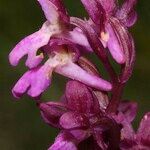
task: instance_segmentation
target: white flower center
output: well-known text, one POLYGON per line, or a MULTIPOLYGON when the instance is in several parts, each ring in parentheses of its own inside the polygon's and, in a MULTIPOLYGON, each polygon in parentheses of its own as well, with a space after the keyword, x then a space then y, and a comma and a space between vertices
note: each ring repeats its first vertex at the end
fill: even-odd
POLYGON ((52 54, 49 55, 49 58, 47 62, 45 63, 48 63, 49 66, 53 68, 57 67, 58 65, 61 66, 59 65, 64 65, 68 63, 68 62, 73 60, 73 55, 75 55, 71 52, 67 52, 69 51, 63 49, 61 50, 57 52, 57 51, 52 54))

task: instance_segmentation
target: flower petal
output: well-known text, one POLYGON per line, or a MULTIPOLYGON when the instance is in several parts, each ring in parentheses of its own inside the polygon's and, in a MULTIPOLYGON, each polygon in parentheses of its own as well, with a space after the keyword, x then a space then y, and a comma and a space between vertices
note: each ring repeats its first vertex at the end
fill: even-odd
POLYGON ((40 48, 46 45, 49 41, 51 34, 49 30, 49 25, 46 21, 46 24, 45 22, 40 30, 25 38, 15 46, 15 47, 11 52, 9 55, 9 60, 11 64, 11 65, 15 66, 19 63, 20 59, 26 55, 28 55, 27 62, 26 60, 26 65, 30 68, 36 67, 42 60, 43 59, 43 55, 42 54, 38 55, 36 54, 39 48, 40 48))
POLYGON ((150 112, 149 112, 146 114, 145 115, 142 120, 140 124, 139 128, 137 132, 137 138, 140 143, 146 146, 150 147, 150 112))
POLYGON ((129 16, 127 16, 129 17, 121 20, 124 24, 125 26, 129 27, 133 26, 136 22, 138 18, 138 16, 136 12, 134 11, 133 10, 129 16))
POLYGON ((26 91, 28 91, 28 95, 30 95, 32 97, 36 97, 40 95, 43 91, 45 91, 50 84, 51 78, 50 80, 49 73, 51 74, 51 69, 49 68, 45 65, 44 66, 36 68, 37 69, 32 69, 32 70, 25 73, 19 80, 14 87, 12 91, 13 95, 17 98, 21 97, 26 91))
POLYGON ((124 101, 122 101, 119 106, 119 107, 118 109, 120 113, 121 112, 125 115, 125 119, 126 118, 128 122, 132 122, 134 120, 137 113, 137 107, 138 107, 136 102, 124 101))
POLYGON ((50 0, 57 8, 58 11, 61 19, 65 22, 68 23, 70 18, 69 17, 68 13, 64 5, 62 0, 50 0))
POLYGON ((80 19, 73 17, 71 17, 71 22, 72 24, 77 26, 82 29, 84 33, 85 33, 90 44, 92 48, 95 53, 100 59, 104 65, 107 69, 109 73, 111 78, 112 78, 113 81, 116 77, 115 78, 116 74, 114 70, 113 69, 112 67, 111 69, 110 63, 109 61, 107 52, 101 42, 99 36, 95 30, 87 23, 89 22, 86 22, 80 19))
POLYGON ((45 122, 48 124, 58 128, 59 126, 60 128, 59 121, 60 117, 65 113, 66 113, 67 109, 66 105, 61 103, 53 102, 47 102, 45 103, 40 103, 39 106, 41 113, 42 118, 44 121, 45 122))
POLYGON ((113 11, 116 7, 116 0, 97 0, 99 1, 106 12, 108 14, 112 13, 113 11))
POLYGON ((58 0, 38 0, 38 2, 39 2, 41 6, 48 21, 53 24, 57 23, 61 20, 59 20, 61 16, 61 19, 63 19, 63 21, 68 22, 69 20, 69 18, 65 9, 62 3, 62 1, 58 0))
POLYGON ((88 124, 88 120, 87 120, 86 116, 78 113, 72 112, 68 112, 63 115, 62 116, 60 119, 60 125, 65 129, 75 129, 73 128, 77 129, 80 128, 78 129, 83 129, 87 128, 88 124))
POLYGON ((113 117, 117 123, 122 125, 121 134, 121 139, 123 142, 134 141, 134 137, 135 133, 133 128, 131 122, 128 121, 128 117, 127 119, 126 116, 121 112, 120 111, 117 115, 113 116, 113 117))
POLYGON ((123 115, 121 116, 125 118, 120 122, 123 126, 123 128, 121 130, 121 139, 120 146, 122 150, 126 150, 127 149, 132 150, 134 146, 138 145, 137 144, 137 141, 135 139, 135 133, 131 123, 130 123, 126 120, 125 115, 124 117, 123 115))
POLYGON ((91 134, 90 130, 84 129, 76 129, 74 130, 70 130, 70 133, 80 142, 88 138, 91 134))
POLYGON ((120 42, 115 32, 114 31, 113 27, 109 24, 108 24, 106 28, 106 29, 109 34, 109 39, 107 45, 110 52, 112 56, 115 60, 117 63, 121 64, 125 63, 125 56, 123 52, 122 48, 120 44, 120 42))
POLYGON ((38 1, 40 4, 43 10, 47 20, 51 23, 55 23, 54 24, 58 22, 59 16, 59 14, 58 14, 56 6, 49 0, 38 0, 38 1))
POLYGON ((135 139, 135 132, 132 126, 131 122, 128 121, 128 117, 127 119, 126 116, 121 112, 120 111, 117 115, 113 116, 114 118, 117 122, 117 123, 122 125, 121 133, 121 137, 120 146, 122 150, 124 150, 128 149, 132 150, 135 145, 137 145, 137 141, 135 139))
POLYGON ((77 28, 73 29, 75 30, 65 33, 63 33, 62 38, 64 38, 70 40, 70 41, 83 47, 86 51, 87 52, 93 52, 93 51, 90 45, 89 44, 89 43, 86 37, 82 31, 77 28))
POLYGON ((123 4, 120 10, 118 10, 116 14, 117 18, 121 20, 125 25, 129 27, 133 25, 134 25, 135 21, 136 23, 137 18, 137 14, 134 9, 135 6, 137 2, 137 0, 126 0, 123 4))
POLYGON ((77 150, 76 144, 77 142, 75 138, 70 134, 66 132, 63 132, 61 133, 57 136, 53 145, 51 146, 50 147, 48 150, 77 150))
POLYGON ((102 23, 103 23, 105 17, 105 13, 102 6, 101 5, 98 1, 99 0, 81 0, 81 1, 88 13, 90 17, 93 21, 95 23, 99 25, 102 23))
POLYGON ((64 65, 60 65, 55 68, 55 72, 56 72, 70 78, 74 80, 77 80, 81 82, 94 88, 106 91, 110 91, 112 88, 112 84, 107 81, 103 80, 103 79, 96 76, 92 75, 88 73, 80 67, 77 65, 71 62, 68 62, 68 63, 64 65))
POLYGON ((80 28, 86 36, 90 45, 95 53, 97 54, 95 55, 98 55, 103 62, 104 58, 106 62, 107 54, 104 48, 102 43, 101 42, 99 38, 99 35, 93 28, 90 24, 89 22, 83 20, 76 17, 71 17, 71 24, 72 24, 80 28))
POLYGON ((66 91, 65 93, 68 105, 75 111, 77 112, 89 114, 94 113, 98 113, 99 111, 99 107, 98 100, 93 97, 92 93, 88 88, 87 86, 77 81, 69 81, 66 86, 66 91))
POLYGON ((112 26, 118 40, 122 50, 125 56, 125 64, 123 68, 122 67, 122 72, 120 76, 120 82, 124 83, 128 81, 128 80, 132 74, 135 61, 135 48, 133 39, 131 35, 128 31, 128 30, 118 19, 114 18, 110 18, 110 20, 111 26, 112 26))
POLYGON ((13 86, 12 92, 14 96, 14 97, 19 98, 26 92, 30 85, 30 78, 29 77, 31 76, 31 72, 29 71, 30 72, 26 72, 19 80, 14 87, 13 86))

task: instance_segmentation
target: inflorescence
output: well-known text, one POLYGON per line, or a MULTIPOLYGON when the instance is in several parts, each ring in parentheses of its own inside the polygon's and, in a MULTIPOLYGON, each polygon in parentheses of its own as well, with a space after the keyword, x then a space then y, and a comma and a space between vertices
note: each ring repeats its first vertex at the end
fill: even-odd
POLYGON ((132 124, 137 112, 137 102, 127 101, 122 99, 123 90, 132 73, 135 60, 135 51, 134 42, 132 37, 128 30, 132 26, 134 25, 137 19, 137 14, 135 10, 136 0, 125 0, 121 7, 116 0, 80 0, 89 16, 88 20, 75 17, 70 17, 61 0, 37 0, 43 10, 46 20, 40 29, 36 32, 26 37, 16 45, 9 55, 9 60, 12 66, 18 65, 20 59, 27 55, 25 64, 29 69, 18 81, 12 90, 13 96, 19 99, 26 93, 34 99, 45 123, 60 130, 60 132, 56 138, 54 143, 47 150, 135 150, 146 150, 150 149, 150 112, 143 117, 137 132, 133 130, 132 124), (53 71, 70 79, 66 84, 65 92, 59 101, 42 102, 42 93, 51 85, 53 71), (110 79, 104 79, 102 75, 98 70, 95 64, 84 56, 95 54, 103 65, 110 79), (113 67, 110 57, 120 66, 119 74, 113 67))

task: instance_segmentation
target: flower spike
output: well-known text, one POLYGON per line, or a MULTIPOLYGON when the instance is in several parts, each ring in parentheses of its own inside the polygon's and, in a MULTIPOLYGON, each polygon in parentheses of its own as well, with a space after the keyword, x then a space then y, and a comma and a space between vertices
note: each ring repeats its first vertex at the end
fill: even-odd
POLYGON ((140 124, 139 128, 136 133, 131 125, 137 113, 137 103, 135 102, 122 100, 122 93, 126 83, 130 77, 132 73, 135 60, 135 51, 134 42, 132 37, 128 30, 137 20, 137 14, 134 8, 136 4, 137 0, 125 0, 120 8, 117 0, 80 0, 89 15, 89 19, 82 19, 75 17, 70 17, 63 4, 63 0, 37 0, 43 10, 46 20, 42 27, 36 32, 28 36, 16 45, 9 55, 9 60, 12 66, 16 66, 23 57, 27 55, 25 64, 28 68, 27 72, 21 77, 12 89, 12 94, 18 99, 26 93, 34 99, 44 122, 49 125, 59 129, 60 131, 53 144, 47 150, 127 150, 138 150, 142 149, 148 150, 150 146, 150 112, 144 116, 140 124), (42 94, 50 87, 53 73, 58 73, 72 80, 67 82, 65 91, 59 101, 42 101, 42 94), (108 81, 103 78, 96 65, 83 55, 95 53, 110 77, 108 81), (110 60, 110 54, 119 67, 121 72, 117 73, 110 60))

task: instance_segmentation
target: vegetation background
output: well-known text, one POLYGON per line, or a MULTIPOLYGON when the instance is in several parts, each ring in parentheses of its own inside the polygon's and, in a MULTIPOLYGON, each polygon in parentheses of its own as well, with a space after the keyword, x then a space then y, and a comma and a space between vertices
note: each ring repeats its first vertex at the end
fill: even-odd
MULTIPOLYGON (((15 45, 18 42, 25 36, 36 31, 42 24, 45 20, 43 13, 36 0, 0 0, 0 150, 44 150, 52 143, 57 132, 56 130, 43 123, 43 122, 39 116, 39 112, 34 102, 28 97, 24 96, 20 101, 16 102, 11 93, 11 88, 23 73, 28 69, 24 67, 24 61, 21 61, 21 64, 15 68, 10 66, 8 59, 8 55, 11 50, 15 45)), ((137 7, 139 18, 137 23, 131 30, 135 40, 137 56, 136 64, 135 68, 134 73, 127 86, 124 93, 124 98, 134 100, 139 103, 139 111, 135 123, 135 129, 137 126, 137 124, 145 112, 150 110, 150 69, 149 65, 150 53, 149 45, 150 43, 150 4, 148 0, 139 0, 137 7)), ((44 97, 45 100, 58 100, 60 96, 64 90, 65 80, 63 77, 56 75, 53 81, 52 87, 48 89, 44 97)), ((77 16, 82 16, 82 17, 86 15, 85 11, 79 1, 80 0, 65 0, 65 3, 68 8, 70 15, 77 16)), ((98 64, 98 60, 94 57, 95 62, 98 64)))

